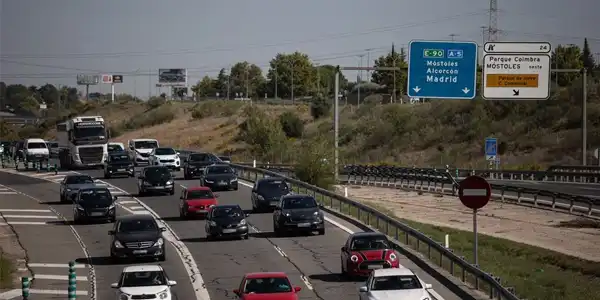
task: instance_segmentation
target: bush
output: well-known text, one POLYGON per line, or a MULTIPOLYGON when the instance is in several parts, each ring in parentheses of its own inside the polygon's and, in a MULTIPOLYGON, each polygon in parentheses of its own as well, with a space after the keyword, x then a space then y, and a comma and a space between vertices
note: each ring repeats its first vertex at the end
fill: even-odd
POLYGON ((202 119, 208 117, 226 117, 234 115, 240 108, 243 104, 238 101, 208 101, 197 105, 192 109, 192 118, 197 119, 202 119))
POLYGON ((318 119, 320 118, 328 115, 331 109, 331 103, 328 101, 322 96, 317 96, 312 100, 310 108, 311 115, 314 119, 318 119))
POLYGON ((304 130, 304 124, 300 118, 293 112, 287 111, 279 116, 279 122, 285 134, 289 138, 298 138, 302 137, 304 130))
POLYGON ((331 153, 332 146, 328 140, 324 138, 318 138, 309 145, 302 145, 311 151, 298 151, 299 155, 296 163, 294 169, 295 174, 298 179, 302 181, 328 190, 334 183, 334 165, 331 153))
POLYGON ((284 154, 287 152, 288 144, 286 137, 278 121, 268 116, 262 111, 254 107, 248 106, 244 112, 245 121, 239 125, 239 130, 238 139, 248 144, 252 155, 257 159, 262 161, 281 162, 284 154))
POLYGON ((128 131, 157 125, 167 123, 171 121, 175 118, 175 113, 170 106, 162 106, 148 112, 140 114, 124 122, 117 128, 117 132, 124 131, 128 131))
POLYGON ((151 109, 155 109, 161 106, 166 103, 166 100, 164 98, 158 97, 151 97, 147 102, 148 107, 151 109))

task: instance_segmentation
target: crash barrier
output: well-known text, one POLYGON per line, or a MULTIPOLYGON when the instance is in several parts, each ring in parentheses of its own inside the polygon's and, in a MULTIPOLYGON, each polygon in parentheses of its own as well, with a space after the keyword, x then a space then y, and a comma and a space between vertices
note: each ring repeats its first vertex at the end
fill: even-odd
POLYGON ((27 300, 29 299, 30 291, 30 282, 29 277, 21 277, 21 288, 22 300, 27 300))
MULTIPOLYGON (((20 168, 20 163, 23 163, 23 166, 24 170, 32 170, 32 169, 39 173, 40 172, 54 172, 56 176, 57 173, 58 174, 59 167, 56 163, 52 164, 46 159, 34 161, 21 161, 18 159, 14 161, 14 166, 15 170, 19 170, 20 168)), ((2 165, 3 168, 7 166, 3 165, 2 165)))
POLYGON ((395 241, 418 251, 434 263, 442 267, 455 277, 489 295, 491 299, 505 299, 516 300, 520 299, 514 293, 514 289, 502 286, 500 278, 482 270, 477 266, 470 263, 463 257, 456 254, 450 249, 445 248, 442 243, 437 242, 413 228, 394 219, 375 209, 332 192, 289 177, 285 177, 278 173, 266 170, 238 164, 231 164, 241 179, 255 182, 262 178, 275 176, 284 178, 291 186, 293 190, 299 193, 312 195, 327 209, 335 211, 348 217, 353 218, 382 232, 392 237, 395 241))
POLYGON ((548 168, 548 171, 555 172, 559 172, 580 173, 585 173, 583 174, 591 173, 595 173, 600 174, 600 166, 592 166, 570 165, 553 165, 548 168))
POLYGON ((69 300, 74 299, 76 299, 76 273, 75 264, 74 260, 69 262, 68 275, 68 298, 69 300))
MULTIPOLYGON (((350 165, 344 167, 346 175, 344 182, 349 184, 368 185, 387 187, 411 189, 428 192, 435 192, 453 195, 457 195, 457 188, 453 180, 452 173, 444 170, 408 168, 385 166, 372 166, 350 165)), ((600 199, 545 190, 533 189, 511 185, 497 184, 491 183, 492 198, 504 202, 509 202, 556 210, 589 217, 600 218, 600 199)))

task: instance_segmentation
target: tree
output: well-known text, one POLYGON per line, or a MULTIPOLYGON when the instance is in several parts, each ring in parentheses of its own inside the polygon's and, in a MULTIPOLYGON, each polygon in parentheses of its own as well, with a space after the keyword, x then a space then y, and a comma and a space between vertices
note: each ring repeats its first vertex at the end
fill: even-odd
MULTIPOLYGON (((407 67, 406 54, 403 48, 401 48, 400 53, 396 52, 394 47, 392 44, 392 51, 386 55, 376 59, 374 65, 376 67, 392 67, 405 68, 407 67)), ((383 71, 375 70, 372 74, 372 81, 375 83, 386 86, 389 94, 393 93, 394 85, 394 71, 383 71)), ((395 72, 396 99, 403 95, 407 80, 407 75, 405 70, 395 72)))
POLYGON ((231 79, 231 91, 234 93, 240 93, 249 97, 257 97, 256 91, 260 84, 264 81, 264 77, 262 75, 262 70, 257 65, 248 63, 247 61, 235 63, 231 69, 230 73, 231 79))
POLYGON ((192 91, 193 91, 196 97, 214 97, 218 91, 215 87, 215 80, 208 76, 204 76, 201 81, 200 81, 195 85, 192 87, 192 91))
POLYGON ((592 72, 595 67, 596 67, 596 63, 593 54, 590 49, 587 38, 585 38, 584 41, 583 52, 581 56, 581 62, 584 68, 586 68, 588 72, 588 74, 592 75, 593 73, 592 72))
MULTIPOLYGON (((554 50, 551 57, 551 64, 553 68, 560 69, 580 69, 584 66, 581 58, 582 53, 579 47, 575 45, 568 45, 566 46, 558 45, 554 50)), ((579 77, 579 73, 574 73, 555 73, 552 75, 553 81, 557 81, 559 86, 566 86, 570 84, 575 78, 579 77)))
POLYGON ((215 78, 214 83, 213 85, 216 91, 219 93, 221 97, 226 97, 228 91, 229 79, 229 75, 226 74, 226 72, 225 68, 222 68, 219 72, 216 79, 215 78))
POLYGON ((278 97, 291 98, 292 94, 292 85, 294 97, 304 96, 308 95, 315 90, 316 82, 316 73, 312 63, 307 55, 299 52, 295 52, 291 54, 278 54, 271 60, 269 70, 267 74, 268 88, 274 96, 276 84, 278 97))
MULTIPOLYGON (((317 89, 317 93, 329 96, 333 96, 335 87, 335 79, 336 67, 332 65, 323 65, 315 68, 317 73, 318 84, 317 89)), ((340 91, 346 89, 349 83, 346 77, 341 73, 340 74, 339 81, 340 91)))
POLYGON ((60 96, 59 92, 54 85, 50 84, 46 84, 38 89, 38 93, 40 94, 41 100, 45 102, 48 106, 49 107, 51 107, 57 104, 58 104, 59 100, 60 100, 60 96))

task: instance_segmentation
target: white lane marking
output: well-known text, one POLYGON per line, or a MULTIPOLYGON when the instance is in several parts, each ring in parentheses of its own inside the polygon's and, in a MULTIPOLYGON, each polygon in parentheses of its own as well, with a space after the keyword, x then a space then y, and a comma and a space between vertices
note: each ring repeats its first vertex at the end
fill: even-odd
POLYGON ((284 257, 284 258, 288 256, 285 253, 279 246, 275 245, 274 246, 275 250, 283 257, 284 257))
POLYGON ((42 222, 24 222, 16 221, 14 222, 0 222, 0 226, 15 225, 48 225, 52 223, 42 222))
MULTIPOLYGON (((354 232, 349 228, 330 218, 326 216, 323 218, 329 223, 335 226, 348 233, 349 234, 353 234, 354 232)), ((435 291, 433 289, 429 289, 428 292, 437 300, 444 300, 444 298, 435 291)), ((246 187, 251 188, 253 187, 253 184, 248 183, 240 181, 239 182, 240 184, 246 187)), ((308 278, 304 278, 303 281, 306 279, 305 284, 308 288, 312 290, 312 286, 308 280, 308 278)))
POLYGON ((300 278, 304 283, 306 285, 307 289, 312 290, 310 291, 314 290, 314 289, 312 285, 308 279, 305 275, 301 275, 300 278))
POLYGON ((129 206, 128 208, 132 210, 144 210, 145 208, 141 206, 129 206))
POLYGON ((119 204, 137 204, 137 201, 129 200, 125 200, 121 201, 118 201, 119 204))
MULTIPOLYGON (((41 274, 37 274, 37 273, 32 276, 36 280, 66 280, 64 281, 69 280, 69 276, 67 275, 57 275, 41 274)), ((88 281, 88 278, 85 276, 76 276, 76 281, 88 281)))
POLYGON ((485 189, 463 189, 462 192, 463 196, 486 196, 487 194, 487 190, 485 189))
POLYGON ((47 215, 3 215, 3 217, 8 218, 24 218, 41 219, 55 219, 59 218, 57 216, 47 215))
POLYGON ((145 210, 132 210, 126 207, 122 206, 122 208, 126 210, 131 212, 132 214, 139 215, 152 215, 149 211, 145 210))
MULTIPOLYGON (((68 291, 66 290, 62 290, 42 289, 31 289, 29 290, 30 294, 34 294, 53 295, 68 295, 68 291)), ((89 292, 85 291, 77 290, 75 292, 77 296, 87 296, 89 292)))
MULTIPOLYGON (((56 263, 28 263, 27 265, 32 268, 68 268, 69 266, 68 264, 56 263)), ((73 268, 80 269, 87 268, 87 264, 82 264, 76 263, 73 268)))
POLYGON ((9 191, 0 191, 0 195, 12 195, 17 194, 17 193, 9 191))
POLYGON ((39 213, 51 213, 51 211, 50 210, 40 209, 4 209, 0 208, 0 212, 20 212, 39 213))

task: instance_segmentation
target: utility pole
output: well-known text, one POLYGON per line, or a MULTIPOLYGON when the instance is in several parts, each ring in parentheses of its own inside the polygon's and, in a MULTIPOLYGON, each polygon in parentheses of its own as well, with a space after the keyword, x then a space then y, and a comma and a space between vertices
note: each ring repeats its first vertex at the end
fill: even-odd
POLYGON ((152 94, 151 90, 152 86, 151 81, 151 74, 152 72, 150 68, 148 71, 148 101, 151 98, 152 94))
MULTIPOLYGON (((396 103, 396 71, 394 68, 393 73, 393 88, 392 99, 392 103, 396 103)), ((396 67, 396 61, 395 48, 393 43, 392 46, 392 53, 391 51, 393 65, 390 67, 396 67)))
MULTIPOLYGON (((370 54, 370 52, 375 49, 369 48, 364 50, 367 52, 367 62, 366 66, 369 67, 371 66, 370 54)), ((369 70, 368 71, 367 69, 366 74, 369 82, 371 79, 371 71, 369 70)))
POLYGON ((317 94, 320 94, 320 67, 318 63, 316 63, 317 79, 317 94))
POLYGON ((455 41, 455 37, 459 35, 453 33, 448 35, 451 37, 451 41, 455 41))
POLYGON ((274 95, 275 99, 278 99, 278 71, 276 66, 275 73, 275 86, 274 95))
POLYGON ((227 100, 230 100, 230 94, 231 78, 231 68, 229 68, 228 74, 227 78, 228 76, 227 87, 227 100))
MULTIPOLYGON (((357 106, 360 106, 361 96, 361 92, 360 94, 361 89, 362 77, 362 70, 360 70, 358 71, 357 84, 357 106)), ((359 68, 362 68, 364 54, 360 54, 362 55, 359 55, 360 60, 359 63, 359 68)))
POLYGON ((249 94, 249 82, 248 78, 249 74, 248 66, 246 66, 245 71, 245 77, 246 93, 246 98, 250 99, 249 94))
POLYGON ((498 0, 490 0, 490 5, 488 13, 489 13, 488 35, 488 41, 494 42, 497 41, 498 37, 498 0))
POLYGON ((295 64, 296 63, 292 62, 291 67, 291 97, 292 103, 293 105, 295 101, 294 96, 294 70, 295 64))

